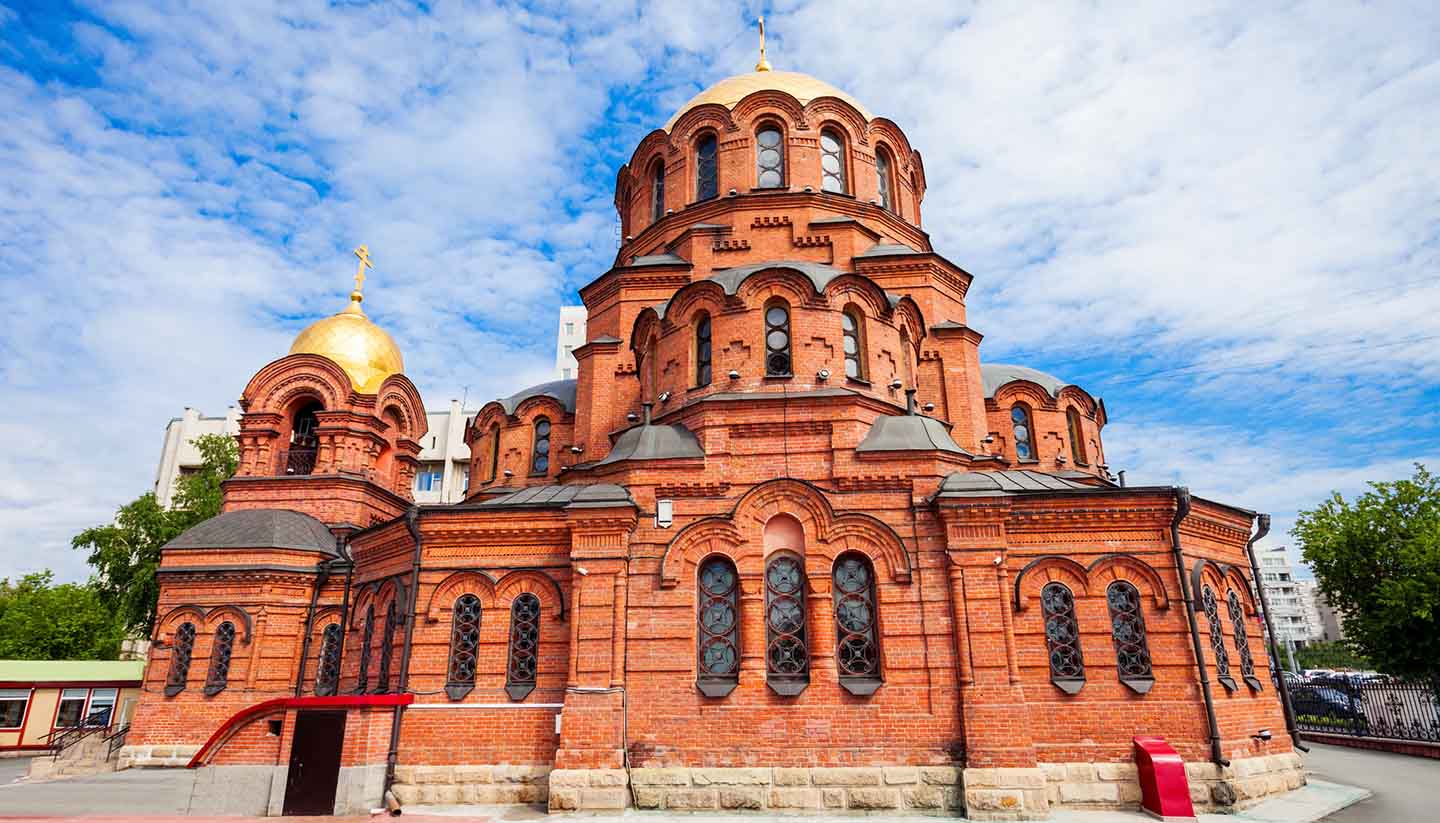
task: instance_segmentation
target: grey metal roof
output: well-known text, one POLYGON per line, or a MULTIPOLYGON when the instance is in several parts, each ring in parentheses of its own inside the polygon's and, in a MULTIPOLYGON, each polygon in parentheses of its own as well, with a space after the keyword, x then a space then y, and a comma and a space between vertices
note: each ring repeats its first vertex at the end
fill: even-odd
POLYGON ((610 453, 595 465, 605 465, 630 460, 645 460, 704 457, 704 452, 695 435, 682 425, 660 425, 652 424, 632 427, 620 435, 610 453))
POLYGON ((523 488, 504 496, 477 503, 460 504, 466 508, 488 509, 507 508, 584 508, 623 505, 636 505, 625 487, 617 484, 573 484, 569 485, 546 485, 523 488))
POLYGON ((1010 364, 990 363, 981 365, 981 370, 985 396, 992 397, 1002 386, 1017 380, 1026 380, 1040 385, 1052 396, 1056 397, 1063 388, 1071 384, 1054 376, 1028 367, 1010 364))
POLYGON ((513 414, 518 406, 524 401, 533 397, 546 396, 553 398, 560 402, 567 412, 574 412, 576 403, 576 389, 577 381, 572 379, 547 382, 529 387, 499 401, 507 414, 513 414))
POLYGON ((879 417, 875 420, 866 436, 856 448, 856 452, 921 451, 938 451, 966 455, 970 454, 956 444, 946 428, 939 420, 922 415, 888 415, 879 417))
POLYGON ((1096 487, 1046 473, 1029 470, 1005 470, 1001 471, 963 471, 951 473, 943 481, 935 497, 968 497, 1064 491, 1101 491, 1096 487))
POLYGON ((833 397, 859 395, 857 391, 842 387, 830 387, 820 389, 784 392, 767 391, 737 392, 718 392, 714 394, 704 396, 693 402, 730 401, 763 401, 779 399, 797 400, 795 399, 833 397))
POLYGON ((931 325, 931 330, 963 329, 966 328, 965 324, 950 320, 944 320, 931 325))
POLYGON ((914 255, 923 253, 905 244, 889 243, 878 243, 869 249, 853 256, 859 258, 904 255, 914 255))
POLYGON ((690 265, 691 262, 672 253, 667 252, 659 254, 634 257, 627 267, 665 266, 672 265, 690 265))
POLYGON ((621 339, 612 335, 600 335, 587 342, 592 343, 610 343, 610 344, 622 342, 621 339))
POLYGON ((162 549, 289 549, 319 552, 331 557, 338 556, 335 537, 321 521, 307 514, 290 510, 272 509, 252 509, 227 512, 204 521, 192 527, 166 544, 162 549))
POLYGON ((768 261, 730 268, 718 269, 708 278, 722 285, 727 296, 736 294, 741 284, 751 276, 763 270, 781 268, 797 271, 807 276, 810 280, 817 293, 821 293, 830 280, 847 273, 827 265, 805 261, 768 261))

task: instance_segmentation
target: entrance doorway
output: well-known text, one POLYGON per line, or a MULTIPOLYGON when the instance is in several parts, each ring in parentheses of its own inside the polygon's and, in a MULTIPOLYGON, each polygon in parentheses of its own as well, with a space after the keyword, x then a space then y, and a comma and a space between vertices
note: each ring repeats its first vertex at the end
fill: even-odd
POLYGON ((292 743, 283 809, 284 815, 332 815, 334 809, 343 742, 346 713, 330 711, 301 711, 297 716, 292 743))

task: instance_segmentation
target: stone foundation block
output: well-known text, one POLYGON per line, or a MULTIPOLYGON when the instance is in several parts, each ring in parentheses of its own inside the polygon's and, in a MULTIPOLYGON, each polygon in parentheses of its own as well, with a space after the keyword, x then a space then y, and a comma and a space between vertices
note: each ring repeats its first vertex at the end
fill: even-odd
POLYGON ((1098 763, 1095 767, 1099 779, 1103 781, 1138 781, 1138 768, 1132 763, 1098 763))
POLYGON ((772 770, 773 784, 777 786, 810 786, 810 769, 802 768, 789 768, 777 767, 772 770))
POLYGON ((939 786, 922 785, 903 789, 901 795, 901 802, 905 808, 923 810, 934 810, 950 808, 953 802, 953 791, 939 786))
POLYGON ((845 802, 845 793, 843 789, 831 788, 821 789, 822 801, 823 808, 832 809, 844 808, 845 802))
POLYGON ((623 810, 628 804, 628 791, 623 788, 584 788, 579 790, 580 795, 579 800, 580 804, 579 808, 587 810, 623 810))
POLYGON ((837 768, 815 768, 811 770, 811 781, 818 786, 878 786, 881 782, 881 770, 877 768, 866 768, 841 767, 837 768))
POLYGON ((768 800, 770 808, 778 809, 817 809, 822 807, 820 791, 812 788, 775 788, 770 790, 768 800))
POLYGON ((549 774, 549 784, 552 789, 564 787, 583 787, 589 785, 589 774, 591 770, 574 770, 556 769, 549 774))
POLYGON ((915 767, 883 767, 882 774, 884 783, 888 785, 897 785, 914 784, 919 782, 919 769, 915 767))
POLYGON ((580 809, 580 789, 567 787, 557 788, 552 785, 549 796, 548 809, 553 812, 558 811, 573 811, 580 809))
POLYGON ((690 782, 690 770, 685 768, 637 768, 631 770, 631 782, 636 786, 688 786, 690 782))
POLYGON ((631 787, 632 799, 636 808, 652 810, 661 808, 663 803, 664 791, 653 786, 636 786, 631 787))
POLYGON ((871 810, 884 809, 896 809, 899 805, 898 791, 892 789, 870 788, 855 788, 847 791, 848 808, 855 809, 871 810))
POLYGON ((920 778, 925 784, 948 786, 959 785, 961 776, 961 768, 952 766, 929 766, 920 768, 920 778))
POLYGON ((718 793, 718 799, 719 807, 723 809, 740 810, 757 810, 764 807, 766 798, 766 789, 745 787, 721 788, 718 793))
POLYGON ((725 785, 769 785, 771 777, 769 768, 698 768, 691 770, 691 779, 696 786, 702 786, 714 784, 725 785))
POLYGON ((717 800, 715 791, 710 789, 681 789, 668 792, 665 796, 664 803, 665 808, 675 810, 714 810, 717 806, 717 800))

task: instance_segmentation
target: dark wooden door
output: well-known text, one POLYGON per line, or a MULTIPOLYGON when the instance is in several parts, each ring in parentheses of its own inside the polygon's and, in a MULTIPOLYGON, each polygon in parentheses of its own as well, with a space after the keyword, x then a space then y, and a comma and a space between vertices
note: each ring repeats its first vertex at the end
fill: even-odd
POLYGON ((344 712, 320 711, 301 711, 297 717, 293 738, 283 809, 284 815, 333 815, 340 766, 346 716, 344 712))

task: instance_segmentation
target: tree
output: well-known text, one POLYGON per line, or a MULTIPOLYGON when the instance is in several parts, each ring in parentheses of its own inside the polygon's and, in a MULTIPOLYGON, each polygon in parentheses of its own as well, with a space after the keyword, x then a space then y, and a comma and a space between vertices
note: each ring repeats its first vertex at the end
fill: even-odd
POLYGON ((1328 602, 1341 613, 1348 645, 1383 672, 1408 676, 1440 676, 1440 482, 1418 463, 1413 479, 1370 483, 1371 490, 1348 503, 1337 493, 1313 510, 1301 511, 1291 534, 1298 540, 1328 602))
POLYGON ((1309 644, 1295 651, 1298 664, 1305 669, 1367 670, 1373 668, 1373 664, 1350 648, 1345 641, 1330 641, 1309 644))
POLYGON ((55 660, 80 659, 117 659, 124 629, 93 587, 82 584, 53 585, 53 574, 48 570, 25 576, 16 584, 0 579, 0 659, 55 660))
POLYGON ((96 572, 92 582, 103 602, 114 611, 127 631, 147 634, 152 630, 159 590, 156 574, 163 545, 195 524, 219 514, 222 501, 221 484, 234 473, 238 464, 238 450, 233 438, 221 435, 204 435, 191 441, 201 453, 203 463, 198 471, 181 477, 177 482, 173 509, 165 510, 153 493, 147 493, 119 509, 113 523, 86 529, 72 540, 73 548, 90 552, 87 561, 96 572))

